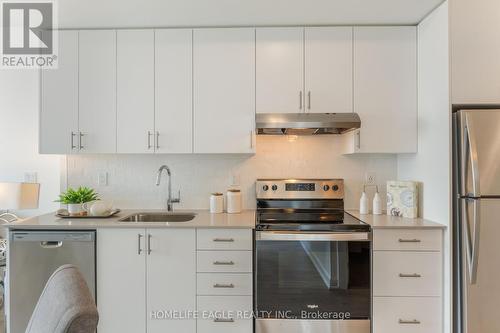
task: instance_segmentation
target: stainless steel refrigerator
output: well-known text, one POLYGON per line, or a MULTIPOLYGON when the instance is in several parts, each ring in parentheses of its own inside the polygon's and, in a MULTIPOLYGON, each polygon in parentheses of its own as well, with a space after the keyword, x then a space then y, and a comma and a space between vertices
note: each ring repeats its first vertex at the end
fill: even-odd
POLYGON ((453 229, 454 305, 454 333, 500 333, 500 107, 487 109, 477 108, 456 110, 453 114, 454 214, 453 229))

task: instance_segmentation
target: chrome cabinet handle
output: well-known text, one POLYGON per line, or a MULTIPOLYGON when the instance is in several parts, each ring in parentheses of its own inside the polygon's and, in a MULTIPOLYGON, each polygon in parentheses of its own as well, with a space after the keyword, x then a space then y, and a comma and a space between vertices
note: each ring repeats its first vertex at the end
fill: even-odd
POLYGON ((360 131, 358 130, 355 135, 356 135, 355 144, 356 144, 356 148, 359 149, 361 148, 361 144, 360 131))
POLYGON ((419 239, 401 239, 401 237, 398 241, 401 243, 419 243, 422 241, 419 239))
POLYGON ((399 324, 421 324, 421 322, 420 321, 415 319, 413 320, 407 320, 399 319, 399 324))
POLYGON ((254 146, 254 131, 252 130, 250 130, 250 148, 252 148, 253 150, 254 146))
POLYGON ((147 241, 147 251, 148 255, 150 255, 152 251, 151 248, 151 241, 152 235, 150 234, 148 234, 147 241))
POLYGON ((149 131, 147 132, 148 140, 148 146, 147 144, 148 149, 151 149, 152 147, 151 142, 151 138, 152 134, 151 131, 149 131))
POLYGON ((74 137, 76 136, 76 132, 75 134, 72 130, 71 133, 71 148, 72 150, 77 149, 77 147, 74 143, 74 137))
POLYGON ((155 139, 156 149, 159 149, 160 148, 159 143, 159 138, 160 134, 159 131, 156 131, 156 137, 155 139))
POLYGON ((309 111, 311 108, 311 91, 308 91, 308 105, 307 107, 309 111))
POLYGON ((300 91, 299 94, 299 110, 302 110, 303 108, 303 104, 302 100, 303 98, 302 94, 303 95, 302 91, 300 91))
POLYGON ((79 149, 84 149, 83 142, 82 137, 83 139, 84 134, 81 132, 79 132, 79 145, 78 143, 79 149))
POLYGON ((213 285, 213 288, 233 288, 235 287, 234 284, 230 283, 232 284, 219 284, 217 283, 213 285))
POLYGON ((416 273, 412 274, 408 274, 400 273, 399 276, 401 278, 418 278, 422 277, 421 275, 416 273))
POLYGON ((232 238, 215 238, 214 237, 213 242, 234 242, 234 239, 232 238))
POLYGON ((232 318, 215 318, 213 321, 216 323, 233 323, 234 321, 234 319, 232 318))
POLYGON ((215 261, 214 260, 213 265, 234 265, 236 264, 232 261, 215 261))
POLYGON ((138 234, 138 255, 141 255, 142 251, 143 251, 141 247, 141 241, 143 236, 142 234, 138 234))

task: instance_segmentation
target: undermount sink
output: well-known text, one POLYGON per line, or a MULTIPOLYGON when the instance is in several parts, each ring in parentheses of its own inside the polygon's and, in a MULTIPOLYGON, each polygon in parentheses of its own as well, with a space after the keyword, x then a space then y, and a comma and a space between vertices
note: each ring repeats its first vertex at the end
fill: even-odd
POLYGON ((196 214, 192 213, 137 213, 125 217, 118 220, 120 222, 187 222, 193 220, 196 214))

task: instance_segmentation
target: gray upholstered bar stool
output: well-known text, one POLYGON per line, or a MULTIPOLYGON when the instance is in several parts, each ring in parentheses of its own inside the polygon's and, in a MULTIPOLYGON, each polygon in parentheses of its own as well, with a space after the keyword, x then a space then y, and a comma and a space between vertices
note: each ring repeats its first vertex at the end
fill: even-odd
POLYGON ((98 321, 98 313, 95 303, 87 285, 83 277, 77 268, 72 265, 63 265, 56 270, 49 279, 39 299, 25 333, 95 333, 98 321))

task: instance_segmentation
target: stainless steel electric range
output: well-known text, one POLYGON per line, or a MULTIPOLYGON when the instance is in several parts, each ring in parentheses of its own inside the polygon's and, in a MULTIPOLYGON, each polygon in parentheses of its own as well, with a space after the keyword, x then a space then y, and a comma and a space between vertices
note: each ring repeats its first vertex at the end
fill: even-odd
POLYGON ((335 332, 340 333, 370 333, 371 312, 371 227, 344 212, 344 184, 342 179, 261 179, 256 182, 257 210, 255 270, 255 297, 256 333, 276 333, 280 332, 297 333, 335 332))

